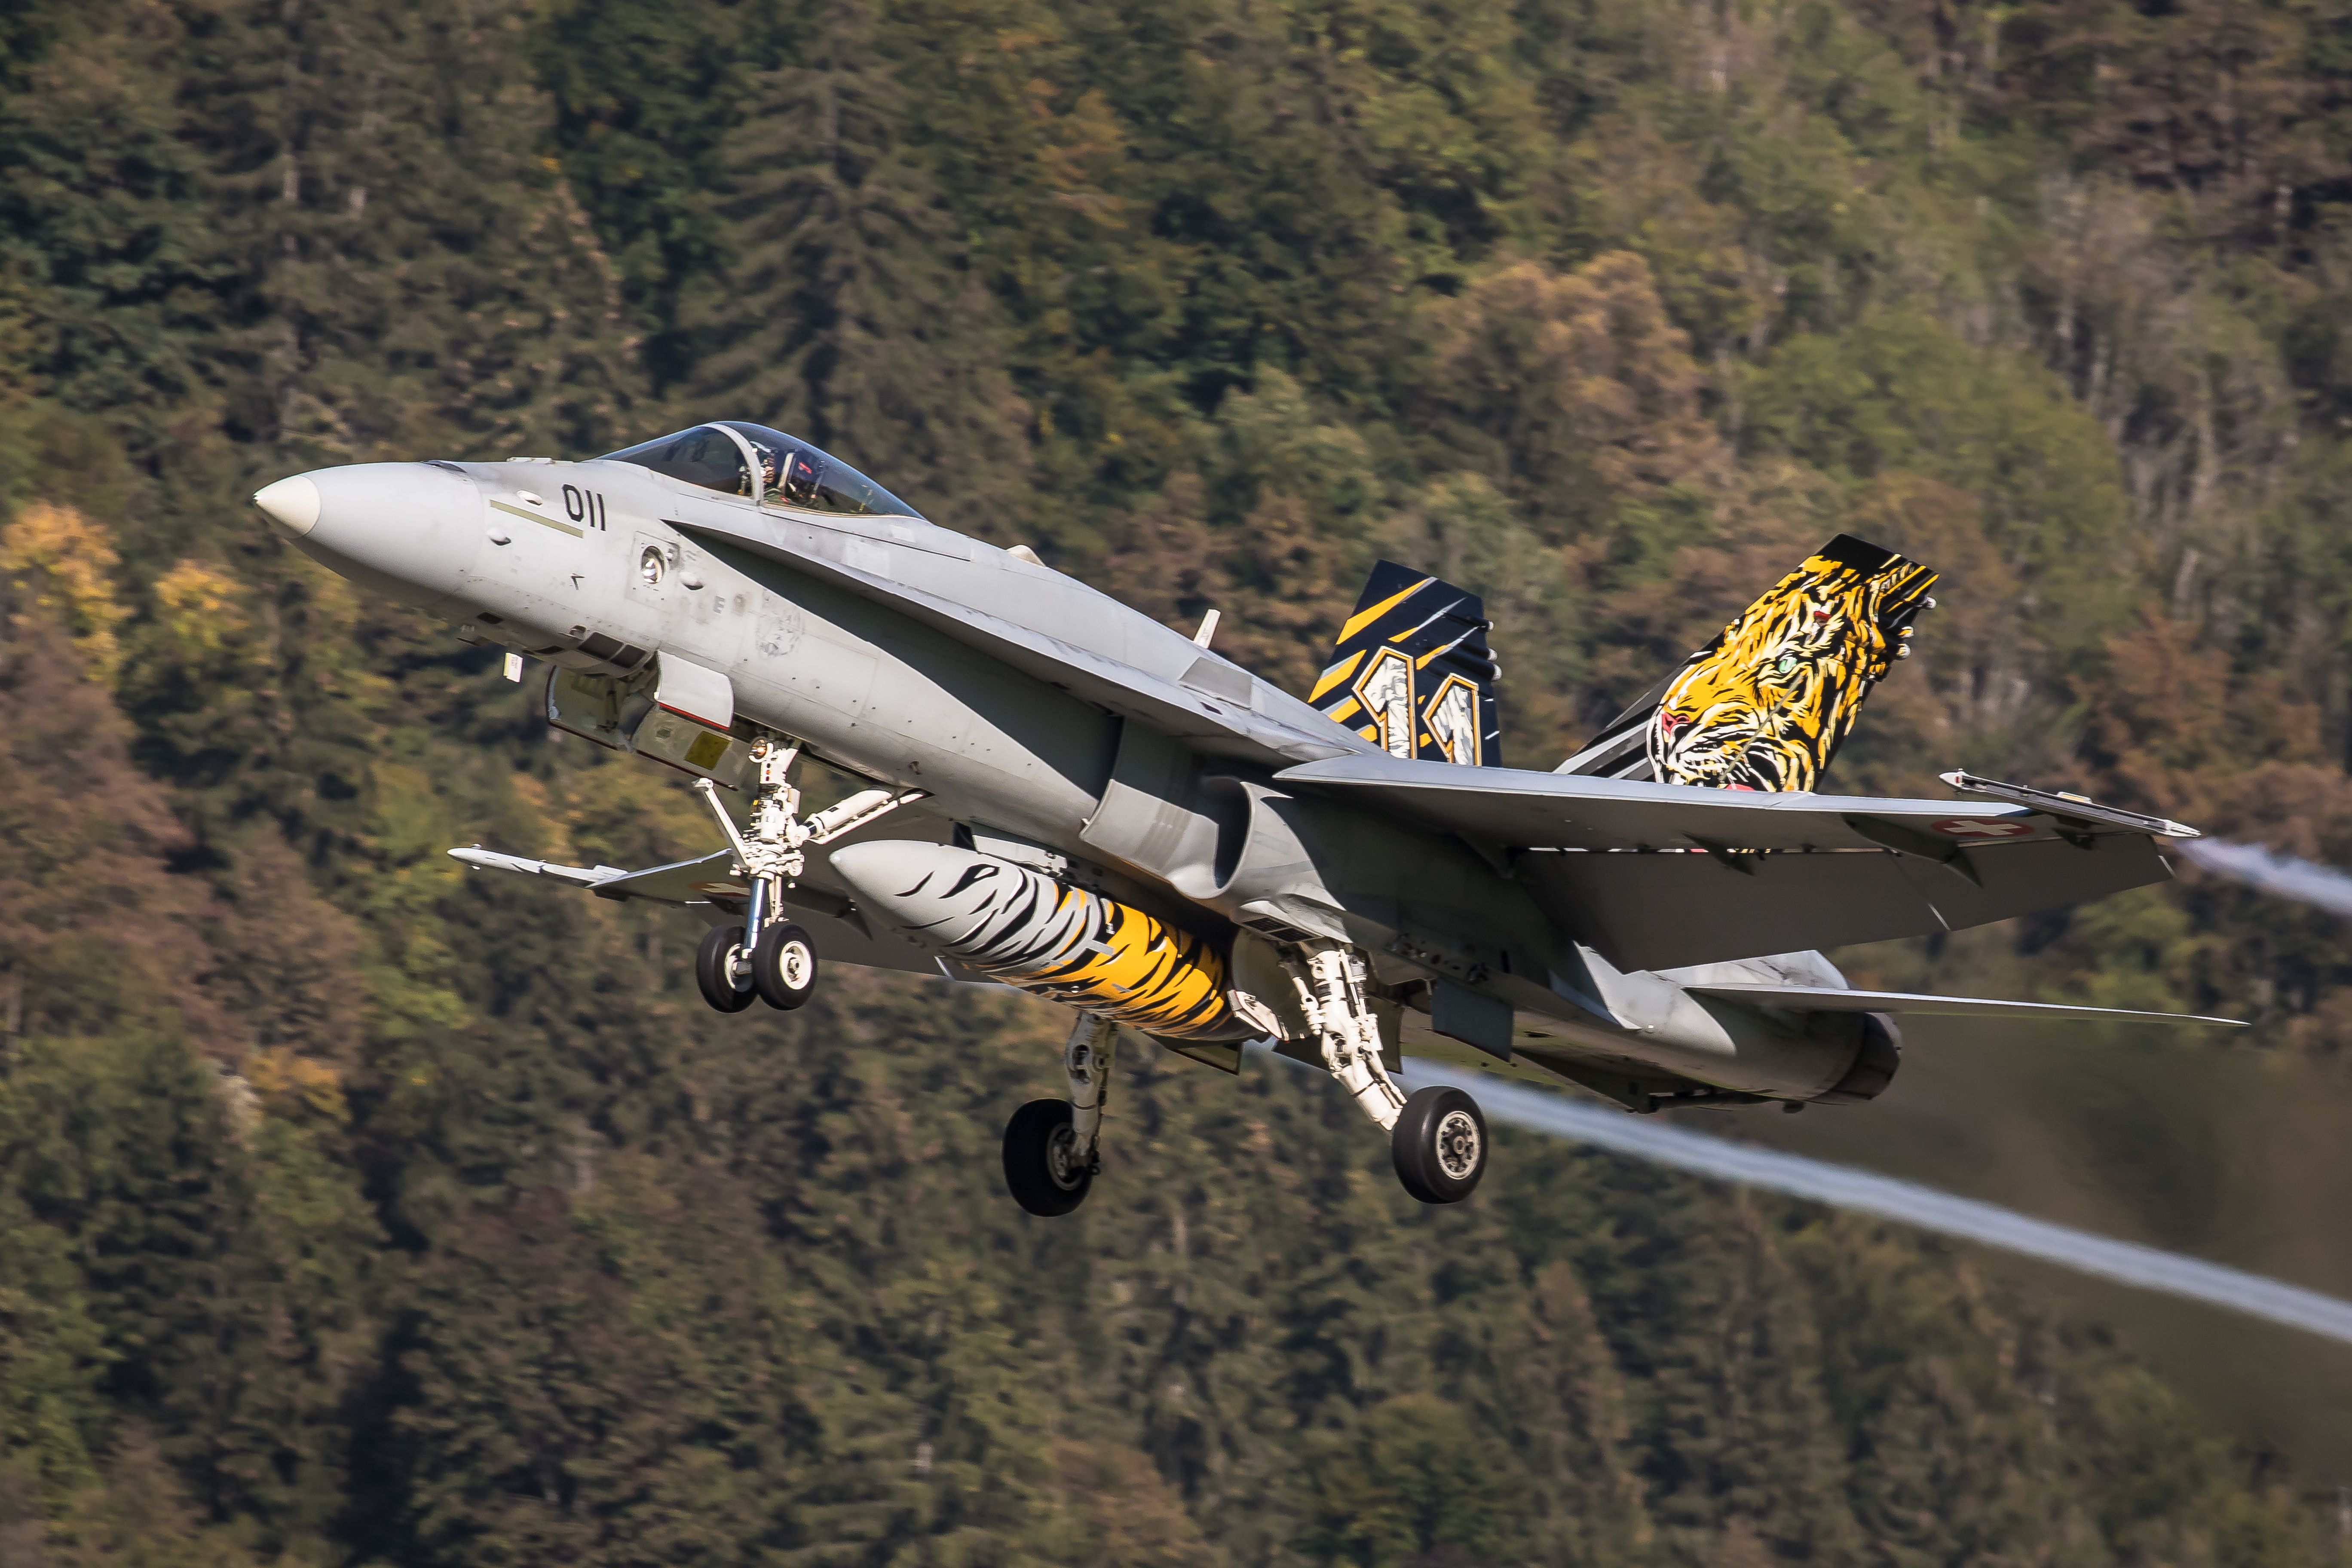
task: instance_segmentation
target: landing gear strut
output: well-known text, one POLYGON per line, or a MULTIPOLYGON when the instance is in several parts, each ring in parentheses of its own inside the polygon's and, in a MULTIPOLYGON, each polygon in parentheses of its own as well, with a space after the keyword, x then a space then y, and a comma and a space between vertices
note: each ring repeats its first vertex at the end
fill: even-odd
POLYGON ((1408 1098, 1390 1076, 1382 1058, 1378 1022, 1366 999, 1367 963, 1359 950, 1328 941, 1309 941, 1286 952, 1284 962, 1328 1071, 1375 1124, 1391 1134, 1392 1158, 1401 1182, 1412 1196, 1427 1204, 1451 1204, 1469 1196, 1484 1176, 1488 1143, 1483 1115, 1467 1092, 1447 1086, 1430 1086, 1408 1098))
POLYGON ((782 892, 806 870, 802 846, 815 835, 797 818, 802 796, 789 777, 801 748, 767 736, 755 743, 752 752, 759 772, 748 837, 737 829, 708 777, 696 781, 735 853, 734 873, 751 883, 744 922, 711 928, 698 952, 696 970, 698 988, 711 1007, 729 1014, 743 1009, 755 996, 780 1009, 798 1008, 814 991, 817 963, 805 931, 784 917, 780 907, 782 892))
POLYGON ((1081 1014, 1064 1052, 1070 1099, 1033 1100, 1022 1106, 1008 1122, 1003 1142, 1003 1164, 1008 1185, 1019 1205, 1033 1215, 1049 1217, 1068 1214, 1083 1201, 1099 1167, 1099 1136, 1117 1034, 1115 1024, 1081 1014))
POLYGON ((782 893, 806 871, 805 846, 824 843, 922 795, 919 791, 895 796, 884 789, 866 790, 803 821, 798 815, 802 795, 789 777, 802 748, 769 734, 751 748, 759 770, 748 835, 737 829, 709 778, 698 779, 695 787, 703 794, 735 854, 734 874, 751 884, 744 921, 713 928, 705 937, 695 965, 698 989, 713 1009, 731 1014, 746 1007, 754 997, 780 1009, 797 1009, 814 994, 819 963, 808 932, 788 918, 782 908, 782 893))

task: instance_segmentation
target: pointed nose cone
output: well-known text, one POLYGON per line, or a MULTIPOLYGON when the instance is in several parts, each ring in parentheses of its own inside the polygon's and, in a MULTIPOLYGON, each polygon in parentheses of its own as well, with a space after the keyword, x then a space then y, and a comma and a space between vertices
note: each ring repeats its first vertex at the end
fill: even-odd
POLYGON ((321 512, 321 495, 317 486, 308 476, 294 476, 275 481, 254 494, 254 503, 289 533, 299 538, 308 534, 316 527, 321 512))
POLYGON ((467 607, 458 598, 471 586, 467 575, 484 531, 485 503, 477 484, 461 469, 424 462, 390 462, 321 468, 279 479, 257 492, 254 501, 292 541, 296 548, 371 593, 417 605, 437 614, 467 607))

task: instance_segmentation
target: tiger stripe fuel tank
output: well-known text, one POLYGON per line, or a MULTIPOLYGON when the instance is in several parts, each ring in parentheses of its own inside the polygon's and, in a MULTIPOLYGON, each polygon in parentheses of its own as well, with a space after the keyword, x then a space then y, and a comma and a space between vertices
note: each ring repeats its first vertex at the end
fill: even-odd
POLYGON ((1187 1039, 1237 1039, 1252 1033, 1235 1016, 1226 995, 1225 962, 1210 943, 1134 908, 1010 862, 959 847, 919 841, 880 840, 842 847, 829 857, 832 868, 866 910, 963 964, 1013 986, 1154 1035, 1187 1039))

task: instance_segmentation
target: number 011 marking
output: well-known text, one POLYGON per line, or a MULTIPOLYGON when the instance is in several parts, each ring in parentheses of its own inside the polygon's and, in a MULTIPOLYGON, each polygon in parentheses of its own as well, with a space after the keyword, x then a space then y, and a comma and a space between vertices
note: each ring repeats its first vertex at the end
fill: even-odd
POLYGON ((562 488, 567 514, 574 521, 598 530, 607 530, 609 525, 604 498, 597 492, 583 490, 567 483, 562 488))

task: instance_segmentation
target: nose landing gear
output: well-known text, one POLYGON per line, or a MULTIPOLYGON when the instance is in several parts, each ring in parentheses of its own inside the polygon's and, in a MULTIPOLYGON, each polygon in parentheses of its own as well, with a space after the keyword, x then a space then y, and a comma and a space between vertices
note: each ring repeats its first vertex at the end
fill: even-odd
POLYGON ((755 742, 751 752, 759 769, 748 835, 737 829, 708 777, 696 781, 735 855, 734 873, 751 884, 744 921, 714 928, 706 936, 696 958, 697 984, 708 1005, 723 1014, 742 1011, 755 997, 778 1009, 797 1009, 814 993, 819 962, 807 931, 789 919, 782 907, 783 892, 806 871, 805 846, 821 845, 923 795, 918 791, 894 796, 887 789, 866 790, 803 820, 798 815, 802 795, 789 777, 801 748, 771 734, 755 742))

